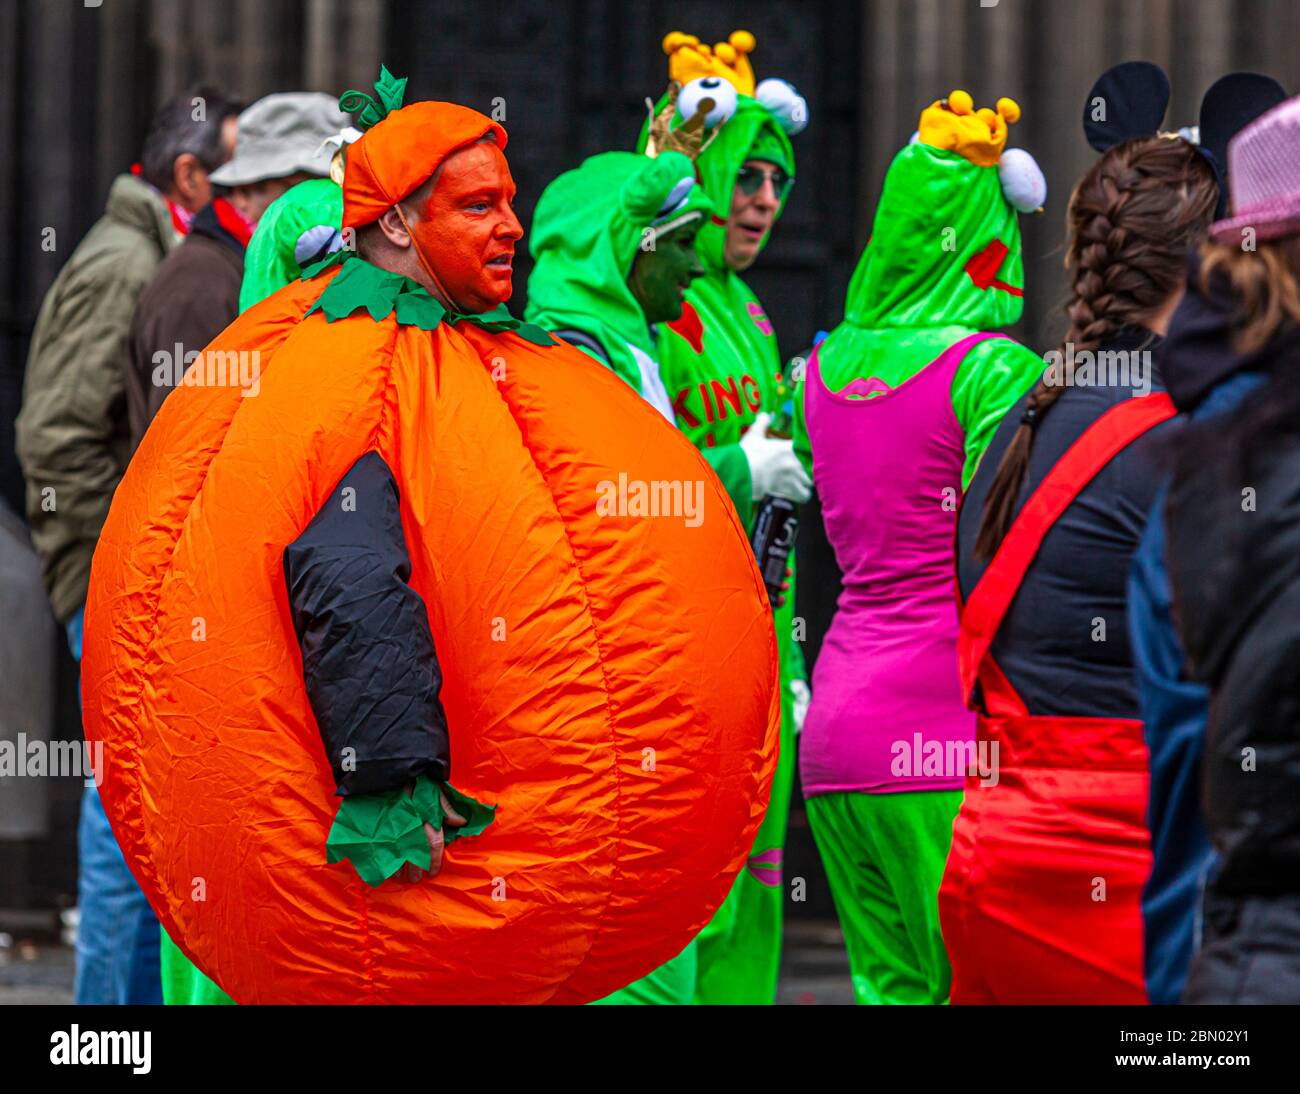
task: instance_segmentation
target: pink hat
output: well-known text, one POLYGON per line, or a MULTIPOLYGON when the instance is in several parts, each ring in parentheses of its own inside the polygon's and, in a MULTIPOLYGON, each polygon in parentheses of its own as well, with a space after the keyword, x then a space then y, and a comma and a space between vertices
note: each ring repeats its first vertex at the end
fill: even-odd
POLYGON ((1300 100, 1299 96, 1284 102, 1258 118, 1233 138, 1228 147, 1228 179, 1235 216, 1217 222, 1210 228, 1214 239, 1223 243, 1240 241, 1242 229, 1254 228, 1256 240, 1264 241, 1300 233, 1300 100))

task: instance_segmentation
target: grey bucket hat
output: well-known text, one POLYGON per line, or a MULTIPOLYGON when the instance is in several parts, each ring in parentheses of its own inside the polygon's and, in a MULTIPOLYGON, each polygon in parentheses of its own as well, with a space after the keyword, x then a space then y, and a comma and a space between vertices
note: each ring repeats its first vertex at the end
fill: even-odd
POLYGON ((267 179, 284 177, 300 172, 321 177, 328 175, 331 150, 322 143, 350 124, 350 117, 339 110, 335 98, 324 93, 293 92, 271 94, 255 102, 239 115, 236 146, 233 158, 210 175, 211 182, 226 186, 246 185, 267 179))

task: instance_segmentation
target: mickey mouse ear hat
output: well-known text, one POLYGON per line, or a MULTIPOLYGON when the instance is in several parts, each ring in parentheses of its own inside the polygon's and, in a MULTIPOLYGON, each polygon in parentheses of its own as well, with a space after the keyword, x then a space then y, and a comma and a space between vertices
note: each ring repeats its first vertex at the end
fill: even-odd
POLYGON ((1088 143, 1097 151, 1103 153, 1126 140, 1155 135, 1159 130, 1167 109, 1170 96, 1170 86, 1167 76, 1156 64, 1143 61, 1132 61, 1119 64, 1109 69, 1095 82, 1084 105, 1083 126, 1088 143))
MULTIPOLYGON (((1155 64, 1144 61, 1130 61, 1111 67, 1095 82, 1083 109, 1083 128, 1089 144, 1100 153, 1126 140, 1158 135, 1168 107, 1171 89, 1166 74, 1155 64)), ((1202 98, 1198 127, 1177 133, 1191 142, 1213 170, 1220 192, 1218 216, 1222 216, 1227 202, 1227 144, 1241 129, 1286 98, 1285 90, 1274 79, 1257 73, 1243 72, 1225 75, 1215 82, 1202 98)))
POLYGON ((1199 146, 1215 173, 1220 192, 1220 199, 1216 217, 1221 219, 1226 213, 1228 190, 1226 179, 1229 163, 1227 151, 1230 140, 1253 121, 1285 100, 1287 96, 1281 85, 1270 77, 1248 71, 1224 75, 1207 90, 1200 108, 1199 146))

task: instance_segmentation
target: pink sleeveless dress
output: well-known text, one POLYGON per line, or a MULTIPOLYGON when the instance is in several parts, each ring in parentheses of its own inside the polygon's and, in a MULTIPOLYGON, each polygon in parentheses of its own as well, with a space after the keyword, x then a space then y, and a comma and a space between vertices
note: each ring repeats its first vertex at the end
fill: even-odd
POLYGON ((973 345, 997 335, 974 334, 957 342, 893 390, 878 379, 856 380, 838 394, 823 385, 816 353, 809 363, 805 393, 805 414, 813 458, 815 485, 821 500, 827 533, 843 575, 843 589, 814 669, 811 704, 800 740, 801 779, 805 796, 843 791, 880 792, 962 789, 966 767, 952 762, 975 738, 975 720, 961 699, 957 669, 958 615, 955 584, 954 539, 964 460, 964 434, 952 406, 950 391, 959 364, 973 345))

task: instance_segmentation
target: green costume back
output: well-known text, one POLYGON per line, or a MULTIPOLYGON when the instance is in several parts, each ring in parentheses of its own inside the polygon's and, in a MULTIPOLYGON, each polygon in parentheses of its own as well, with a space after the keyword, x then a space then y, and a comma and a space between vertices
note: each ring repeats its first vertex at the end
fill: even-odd
MULTIPOLYGON (((688 311, 663 335, 659 349, 660 372, 669 392, 679 427, 712 464, 747 527, 752 523, 754 506, 748 462, 738 443, 759 412, 779 412, 776 379, 782 364, 773 328, 756 297, 724 260, 726 225, 738 170, 751 157, 777 162, 793 177, 794 157, 789 138, 768 110, 751 97, 739 94, 737 110, 696 161, 698 176, 716 213, 697 235, 697 249, 707 274, 693 282, 686 296, 688 311)), ((794 582, 783 606, 774 615, 781 665, 782 705, 781 751, 766 818, 757 835, 751 857, 724 905, 698 937, 697 1003, 772 1003, 775 997, 781 943, 784 894, 781 867, 794 769, 791 681, 807 679, 800 647, 793 640, 794 582)), ((644 148, 647 133, 643 130, 639 147, 644 148)))
MULTIPOLYGON (((976 166, 960 155, 915 142, 898 153, 887 174, 870 241, 859 260, 847 293, 845 317, 818 349, 818 366, 826 387, 839 392, 856 378, 877 378, 896 389, 953 344, 973 332, 994 330, 1017 322, 1023 310, 1023 269, 1017 213, 1002 196, 997 171, 976 166), (1001 245, 988 250, 991 239, 1001 245), (990 286, 978 287, 976 277, 990 286)), ((1000 338, 978 344, 964 357, 951 387, 953 410, 967 440, 962 486, 967 486, 1001 418, 1044 370, 1043 359, 1017 342, 1000 338)), ((811 475, 813 468, 801 393, 796 402, 795 449, 811 475)))
MULTIPOLYGON (((339 231, 342 217, 342 188, 330 178, 307 180, 289 189, 266 208, 249 243, 245 256, 244 273, 239 303, 241 313, 301 276, 303 268, 296 256, 296 248, 304 233, 320 226, 327 226, 339 231)), ((304 255, 307 265, 311 264, 312 255, 304 255)))
MULTIPOLYGON (((845 319, 817 349, 820 383, 839 393, 855 379, 879 378, 894 391, 965 336, 1015 323, 1023 307, 1023 271, 1017 213, 1003 196, 997 169, 977 166, 958 154, 915 142, 898 153, 887 174, 871 237, 849 286, 845 319)), ((951 974, 939 924, 937 899, 962 790, 933 790, 890 793, 834 792, 810 796, 806 807, 845 936, 857 1003, 942 1003, 948 996, 951 974)), ((1008 338, 979 342, 962 360, 948 389, 953 411, 964 435, 963 487, 967 486, 1000 420, 1044 369, 1042 358, 1008 338)), ((812 457, 801 388, 796 404, 795 449, 811 475, 812 457)), ((833 695, 833 685, 823 677, 821 695, 833 695)))

